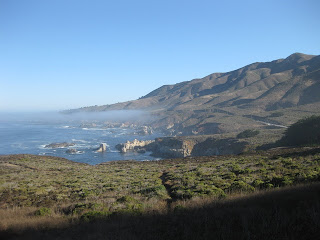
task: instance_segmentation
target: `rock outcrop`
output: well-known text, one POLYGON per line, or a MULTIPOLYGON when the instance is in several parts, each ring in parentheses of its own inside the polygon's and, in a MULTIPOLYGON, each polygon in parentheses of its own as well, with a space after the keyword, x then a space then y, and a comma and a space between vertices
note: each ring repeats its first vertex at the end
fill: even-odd
POLYGON ((191 156, 193 148, 197 143, 197 141, 191 140, 186 139, 178 137, 168 137, 164 138, 158 138, 156 139, 152 149, 153 155, 161 157, 168 157, 179 158, 189 156, 191 156))
POLYGON ((66 153, 71 154, 81 154, 85 152, 81 151, 78 151, 77 149, 71 148, 67 150, 66 153))
POLYGON ((223 139, 216 139, 212 137, 208 136, 190 136, 188 137, 170 137, 158 138, 154 140, 144 141, 140 141, 136 139, 132 142, 128 141, 125 143, 116 145, 116 149, 123 153, 130 151, 134 151, 140 153, 144 153, 147 151, 151 151, 153 156, 161 157, 166 158, 180 158, 192 156, 202 156, 219 155, 238 154, 247 150, 248 144, 247 142, 231 138, 223 139))
POLYGON ((76 154, 77 152, 77 150, 72 148, 70 150, 69 148, 66 152, 66 153, 71 154, 76 154))
POLYGON ((70 147, 75 145, 75 143, 70 143, 64 142, 62 143, 52 143, 45 146, 45 148, 65 148, 70 147))
POLYGON ((153 130, 152 127, 148 126, 142 126, 135 134, 144 136, 145 135, 149 135, 153 134, 153 130))
POLYGON ((105 143, 101 143, 99 148, 95 150, 98 152, 105 152, 107 149, 107 144, 105 143))
POLYGON ((216 139, 212 137, 204 136, 198 137, 175 137, 157 138, 152 146, 152 151, 154 156, 165 157, 169 157, 178 158, 192 156, 204 156, 217 155, 238 154, 245 151, 248 145, 246 142, 231 138, 227 139, 216 139))
POLYGON ((115 146, 117 150, 118 150, 122 153, 126 153, 128 151, 136 151, 142 153, 146 151, 146 150, 148 150, 143 148, 147 147, 154 142, 156 141, 152 140, 148 140, 144 141, 142 140, 140 141, 136 139, 135 138, 133 142, 128 141, 125 143, 118 144, 115 146))

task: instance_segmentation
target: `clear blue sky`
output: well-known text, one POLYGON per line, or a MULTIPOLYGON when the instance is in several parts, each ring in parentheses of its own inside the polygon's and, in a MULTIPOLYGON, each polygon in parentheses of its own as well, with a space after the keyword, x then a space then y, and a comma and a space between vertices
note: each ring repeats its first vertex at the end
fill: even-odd
POLYGON ((302 52, 308 54, 320 55, 320 1, 314 0, 254 0, 250 1, 178 0, 103 0, 0 0, 0 111, 57 110, 94 105, 100 105, 136 99, 161 86, 203 77, 211 73, 229 71, 257 61, 268 61, 286 57, 295 52, 302 52))

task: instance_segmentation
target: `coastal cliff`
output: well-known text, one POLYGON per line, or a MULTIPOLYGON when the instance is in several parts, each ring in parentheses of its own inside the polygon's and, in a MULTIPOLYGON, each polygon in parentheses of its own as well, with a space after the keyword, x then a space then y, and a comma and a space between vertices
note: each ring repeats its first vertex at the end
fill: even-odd
POLYGON ((231 138, 225 139, 217 139, 213 137, 209 136, 189 136, 187 137, 169 137, 157 138, 154 140, 140 141, 136 139, 132 142, 128 141, 125 143, 116 145, 116 147, 120 152, 125 153, 128 151, 134 151, 139 153, 143 153, 146 151, 151 151, 153 156, 159 157, 170 158, 179 158, 193 156, 204 156, 217 155, 238 154, 247 150, 248 144, 247 142, 231 138))
POLYGON ((122 153, 126 153, 128 151, 135 151, 140 152, 145 151, 144 147, 146 147, 155 141, 153 140, 140 141, 136 139, 135 138, 133 142, 128 141, 125 143, 118 144, 115 146, 117 150, 118 150, 122 153))
POLYGON ((240 141, 236 139, 228 138, 230 139, 216 139, 212 137, 205 136, 201 136, 197 137, 192 136, 190 137, 177 137, 157 138, 153 144, 152 151, 154 156, 180 158, 178 157, 200 156, 221 155, 234 154, 238 154, 243 152, 247 149, 248 143, 244 141, 240 141))

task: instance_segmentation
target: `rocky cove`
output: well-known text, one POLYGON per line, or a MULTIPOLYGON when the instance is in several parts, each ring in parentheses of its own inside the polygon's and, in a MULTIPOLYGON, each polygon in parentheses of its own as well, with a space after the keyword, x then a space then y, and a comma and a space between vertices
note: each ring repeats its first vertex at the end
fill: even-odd
MULTIPOLYGON (((248 146, 247 142, 232 138, 222 139, 217 139, 212 136, 182 136, 178 137, 161 137, 154 140, 141 140, 135 139, 132 141, 128 141, 118 144, 114 147, 121 153, 128 153, 133 152, 143 154, 150 152, 153 157, 168 158, 180 158, 194 156, 202 156, 221 155, 238 154, 247 150, 248 146)), ((75 145, 72 143, 53 143, 46 146, 52 148, 66 148, 75 145)), ((101 143, 100 147, 92 149, 92 151, 101 152, 107 152, 107 147, 106 143, 101 143)), ((70 147, 65 153, 72 154, 78 154, 82 152, 70 147)))
MULTIPOLYGON (((154 124, 146 125, 128 121, 126 122, 103 122, 89 123, 83 124, 79 127, 86 128, 127 128, 133 130, 132 134, 137 135, 136 139, 123 142, 114 146, 116 150, 123 154, 136 153, 144 154, 147 152, 151 152, 151 156, 163 158, 177 158, 193 156, 202 156, 221 155, 238 154, 246 151, 249 147, 249 143, 243 140, 232 138, 219 138, 215 135, 201 135, 204 133, 195 132, 193 128, 186 128, 182 126, 178 127, 177 124, 165 125, 169 123, 165 121, 163 126, 158 126, 154 124), (165 136, 156 138, 154 140, 150 140, 154 131, 162 132, 165 136), (142 139, 143 135, 147 138, 142 139), (179 136, 181 134, 184 136, 179 136)), ((218 133, 219 124, 204 124, 206 125, 201 125, 204 132, 212 132, 212 134, 218 133)))
POLYGON ((80 122, 63 122, 55 124, 39 123, 40 122, 4 123, 0 124, 6 131, 1 134, 9 141, 3 142, 0 146, 0 154, 18 154, 23 153, 63 157, 73 161, 94 164, 111 161, 124 160, 134 160, 138 161, 155 160, 161 158, 172 158, 194 156, 201 156, 231 154, 236 154, 245 151, 247 144, 236 139, 217 139, 218 135, 184 136, 169 136, 162 131, 149 125, 143 124, 133 124, 130 122, 121 123, 94 121, 80 122), (106 143, 104 146, 100 145, 106 143))
MULTIPOLYGON (((0 154, 29 154, 61 157, 66 158, 72 161, 86 163, 93 165, 104 162, 124 160, 129 160, 142 161, 159 159, 156 157, 150 156, 149 152, 143 153, 129 152, 125 154, 121 154, 115 147, 118 143, 125 143, 127 140, 132 141, 136 138, 140 140, 148 140, 165 136, 160 131, 152 131, 152 129, 144 124, 139 125, 137 124, 133 126, 126 122, 124 124, 108 123, 100 120, 76 121, 77 120, 51 122, 34 120, 26 121, 17 121, 0 123, 0 134, 2 138, 7 140, 0 143, 0 154), (105 145, 101 147, 101 143, 105 143, 105 145)), ((23 115, 17 115, 22 119, 23 115)))

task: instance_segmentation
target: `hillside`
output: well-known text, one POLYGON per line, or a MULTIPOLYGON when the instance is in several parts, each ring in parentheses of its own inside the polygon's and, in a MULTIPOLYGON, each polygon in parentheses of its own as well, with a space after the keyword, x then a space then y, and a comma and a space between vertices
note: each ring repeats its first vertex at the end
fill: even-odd
POLYGON ((194 134, 209 134, 239 131, 251 126, 258 128, 264 125, 256 121, 259 117, 265 118, 275 112, 282 112, 274 119, 264 119, 270 122, 283 125, 289 125, 304 116, 308 116, 320 112, 320 56, 295 53, 284 59, 280 59, 269 62, 258 62, 230 72, 222 73, 213 73, 203 78, 160 87, 141 98, 137 100, 108 105, 89 107, 74 110, 70 112, 87 111, 132 110, 137 109, 149 111, 160 117, 151 124, 155 127, 170 129, 176 134, 182 131, 183 135, 194 134))
POLYGON ((114 161, 92 166, 55 157, 28 155, 14 155, 0 156, 0 239, 213 239, 297 239, 316 239, 319 233, 320 147, 308 148, 275 149, 254 154, 246 154, 230 156, 191 157, 156 161, 114 161))

